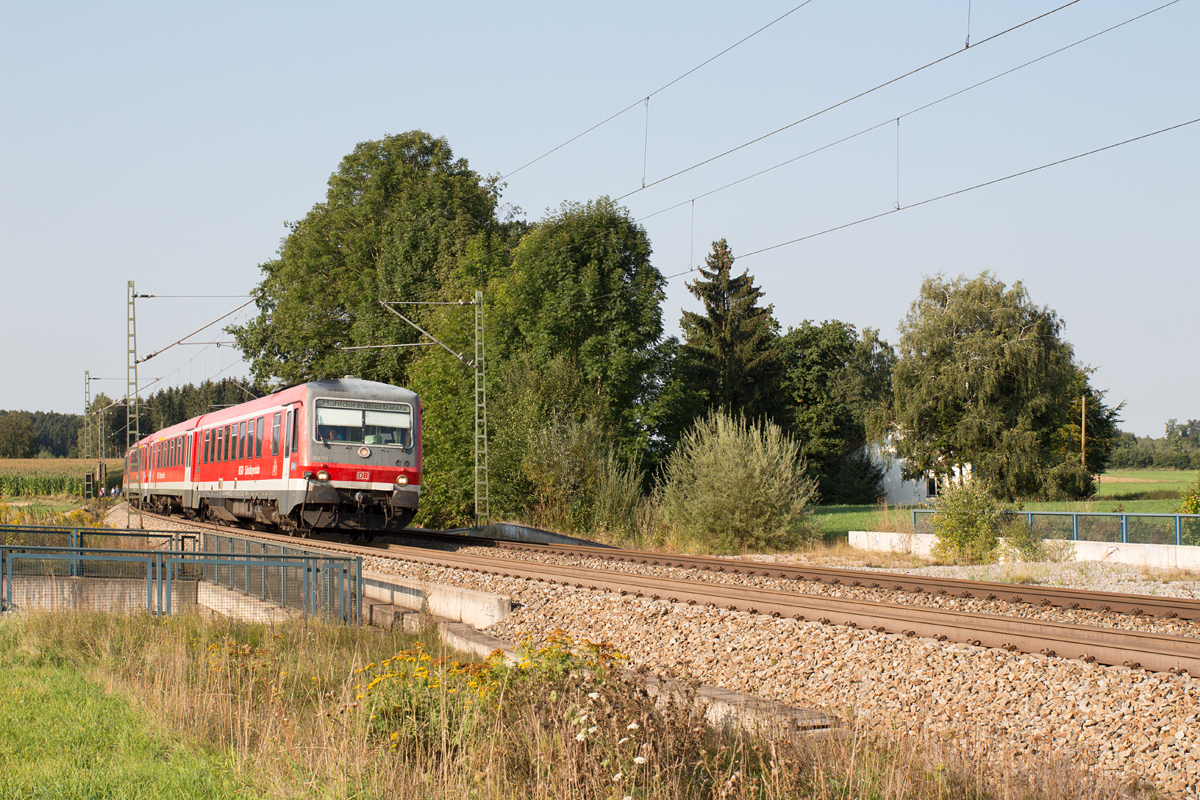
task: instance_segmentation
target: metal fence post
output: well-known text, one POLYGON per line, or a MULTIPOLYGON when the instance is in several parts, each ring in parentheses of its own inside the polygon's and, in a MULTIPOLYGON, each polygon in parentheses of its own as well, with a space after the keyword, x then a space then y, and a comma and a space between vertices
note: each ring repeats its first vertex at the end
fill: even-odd
POLYGON ((1128 532, 1127 515, 1123 514, 1121 516, 1121 530, 1122 542, 1123 544, 1128 543, 1128 532))
POLYGON ((1178 513, 1175 517, 1176 546, 1182 546, 1182 518, 1178 513))
POLYGON ((153 614, 154 608, 153 565, 153 561, 147 558, 146 565, 146 592, 147 612, 153 614))

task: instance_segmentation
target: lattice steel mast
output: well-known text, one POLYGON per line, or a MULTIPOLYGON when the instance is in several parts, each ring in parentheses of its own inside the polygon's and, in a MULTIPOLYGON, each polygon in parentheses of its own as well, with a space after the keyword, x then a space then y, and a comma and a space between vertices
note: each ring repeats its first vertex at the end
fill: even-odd
MULTIPOLYGON (((139 416, 136 329, 136 302, 135 281, 129 280, 127 294, 127 377, 126 410, 127 455, 140 439, 140 425, 139 416)), ((126 497, 127 507, 127 528, 129 527, 130 511, 129 506, 130 498, 126 497)), ((139 486, 139 528, 143 527, 142 520, 139 486)), ((141 467, 139 462, 139 473, 141 467)))
POLYGON ((475 386, 475 444, 474 448, 475 488, 475 506, 476 528, 486 526, 490 521, 489 500, 488 450, 484 329, 483 304, 483 292, 477 289, 475 297, 475 355, 474 364, 475 386))

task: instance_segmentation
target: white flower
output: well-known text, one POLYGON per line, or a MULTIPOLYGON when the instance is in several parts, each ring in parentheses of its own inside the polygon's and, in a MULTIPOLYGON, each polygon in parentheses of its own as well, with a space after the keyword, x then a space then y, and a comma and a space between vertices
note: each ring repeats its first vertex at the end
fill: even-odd
POLYGON ((626 742, 630 741, 630 737, 624 737, 618 741, 618 747, 626 742))
POLYGON ((612 781, 615 782, 619 782, 623 777, 623 773, 618 772, 618 773, 613 776, 612 777, 612 781))
POLYGON ((600 696, 600 692, 592 692, 587 695, 590 699, 594 700, 598 700, 600 696))
POLYGON ((634 763, 640 765, 645 763, 647 759, 643 756, 638 756, 633 759, 634 763))
POLYGON ((632 796, 626 796, 622 799, 625 800, 633 800, 632 796))
POLYGON ((592 734, 590 733, 594 733, 598 730, 598 726, 592 726, 587 729, 587 733, 592 734))
POLYGON ((635 722, 631 722, 627 727, 627 730, 636 730, 640 728, 639 724, 635 722))
POLYGON ((582 742, 586 740, 586 733, 581 732, 576 735, 575 739, 582 742))

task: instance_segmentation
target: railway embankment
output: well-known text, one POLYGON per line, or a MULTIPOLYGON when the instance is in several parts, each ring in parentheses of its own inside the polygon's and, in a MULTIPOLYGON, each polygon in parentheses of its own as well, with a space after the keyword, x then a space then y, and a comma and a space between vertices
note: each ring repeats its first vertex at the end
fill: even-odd
MULTIPOLYGON (((1200 796, 1200 679, 1096 664, 1058 657, 1005 651, 831 625, 685 605, 497 576, 371 559, 370 569, 422 575, 425 580, 512 596, 515 611, 486 630, 501 640, 542 642, 561 630, 573 638, 609 643, 629 657, 630 665, 662 676, 681 677, 791 705, 819 709, 861 722, 886 735, 906 734, 944 737, 970 749, 986 741, 991 758, 1038 761, 1057 758, 1158 786, 1171 797, 1200 796)), ((1161 619, 1177 633, 1197 634, 1195 622, 1161 619)), ((925 598, 930 601, 961 602, 956 598, 925 598)), ((1148 620, 1124 615, 1131 625, 1148 620)))

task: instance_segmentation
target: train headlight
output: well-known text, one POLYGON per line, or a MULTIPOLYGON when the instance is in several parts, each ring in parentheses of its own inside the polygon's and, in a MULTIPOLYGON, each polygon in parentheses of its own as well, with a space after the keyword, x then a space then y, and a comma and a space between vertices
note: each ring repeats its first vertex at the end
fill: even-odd
POLYGON ((330 476, 326 470, 323 469, 318 471, 316 475, 317 479, 323 482, 329 480, 330 476))
POLYGON ((400 474, 395 481, 398 486, 404 486, 408 485, 409 481, 408 476, 404 474, 400 474))

